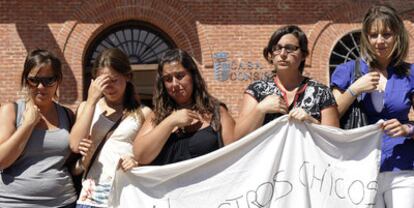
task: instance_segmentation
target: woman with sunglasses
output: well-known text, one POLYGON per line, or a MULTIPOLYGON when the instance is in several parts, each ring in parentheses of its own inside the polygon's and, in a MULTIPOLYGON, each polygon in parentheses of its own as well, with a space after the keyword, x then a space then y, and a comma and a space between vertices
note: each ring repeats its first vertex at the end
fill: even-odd
POLYGON ((34 50, 28 54, 25 61, 21 81, 22 88, 27 90, 27 97, 14 103, 8 103, 0 107, 0 154, 0 168, 1 172, 0 189, 0 207, 11 207, 15 208, 22 207, 75 207, 74 203, 77 198, 71 177, 64 163, 71 153, 69 146, 69 131, 73 114, 70 110, 65 108, 54 101, 56 97, 58 88, 62 80, 61 62, 53 54, 45 50, 34 50))
POLYGON ((134 158, 132 150, 132 143, 145 118, 152 111, 147 107, 142 106, 135 92, 135 88, 132 82, 132 71, 128 56, 118 48, 112 48, 104 51, 96 57, 92 70, 92 75, 93 79, 89 88, 87 100, 81 103, 77 111, 76 120, 70 135, 70 143, 71 147, 74 152, 79 152, 84 156, 81 162, 86 177, 82 183, 82 189, 77 204, 77 208, 107 207, 109 197, 115 172, 118 167, 124 171, 128 171, 139 164, 134 158))
POLYGON ((330 90, 324 85, 302 75, 304 69, 306 56, 308 55, 307 40, 306 35, 298 26, 290 25, 278 29, 273 34, 263 52, 264 57, 274 68, 272 79, 257 81, 248 86, 245 92, 239 118, 237 119, 235 133, 236 138, 242 137, 281 115, 288 114, 290 118, 302 121, 306 121, 323 125, 338 126, 338 114, 335 100, 330 90))
POLYGON ((375 207, 387 207, 410 208, 414 207, 414 153, 414 126, 410 124, 408 115, 414 100, 414 66, 403 61, 407 58, 409 45, 408 41, 409 37, 402 20, 398 15, 395 9, 386 5, 375 5, 370 8, 363 19, 361 37, 361 51, 360 70, 363 76, 351 84, 355 62, 354 60, 338 66, 332 75, 331 84, 337 101, 340 114, 344 114, 357 97, 361 98, 369 123, 373 124, 381 119, 385 120, 382 126, 385 134, 382 141, 382 154, 380 172, 378 180, 378 192, 375 207))
POLYGON ((154 111, 145 122, 134 143, 134 153, 140 164, 162 165, 182 161, 209 153, 233 141, 234 122, 227 110, 225 106, 207 92, 207 88, 195 62, 189 54, 179 49, 174 49, 166 52, 161 59, 158 67, 155 84, 155 93, 153 99, 154 111))

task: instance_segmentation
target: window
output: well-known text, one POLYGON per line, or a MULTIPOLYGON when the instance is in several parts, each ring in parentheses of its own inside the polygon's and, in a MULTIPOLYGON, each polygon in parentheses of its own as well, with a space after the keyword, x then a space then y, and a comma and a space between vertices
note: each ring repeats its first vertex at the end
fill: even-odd
POLYGON ((85 100, 87 97, 87 92, 90 84, 91 76, 91 69, 96 58, 103 50, 110 48, 118 48, 124 52, 129 58, 134 75, 133 81, 144 104, 151 105, 152 93, 158 60, 166 50, 177 47, 169 37, 159 29, 147 23, 136 21, 129 21, 114 25, 110 27, 97 36, 88 49, 85 57, 84 66, 84 89, 83 96, 85 100))
POLYGON ((336 67, 337 66, 343 63, 347 62, 351 60, 355 60, 356 58, 360 57, 360 50, 359 48, 361 31, 356 31, 347 34, 338 41, 332 51, 331 54, 329 62, 330 76, 331 76, 336 67))

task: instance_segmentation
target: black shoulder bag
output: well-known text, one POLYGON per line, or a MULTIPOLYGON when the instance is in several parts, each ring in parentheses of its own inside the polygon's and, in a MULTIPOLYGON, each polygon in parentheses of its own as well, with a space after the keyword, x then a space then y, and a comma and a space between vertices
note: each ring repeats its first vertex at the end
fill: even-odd
MULTIPOLYGON (((80 159, 81 159, 82 155, 80 153, 76 153, 72 152, 71 153, 67 160, 65 165, 66 165, 72 178, 73 183, 77 194, 79 196, 82 186, 82 174, 76 175, 72 172, 72 169, 76 166, 76 162, 80 159)), ((69 133, 75 122, 74 119, 69 112, 70 110, 63 106, 61 107, 63 108, 69 123, 69 133)))
MULTIPOLYGON (((351 129, 361 127, 367 125, 368 125, 368 121, 367 116, 365 112, 364 107, 362 103, 361 95, 359 95, 355 100, 349 107, 345 114, 341 117, 340 122, 340 127, 343 129, 351 129)), ((353 83, 362 76, 362 74, 360 68, 360 60, 359 58, 355 60, 355 64, 353 74, 353 79, 351 83, 352 84, 353 83)))

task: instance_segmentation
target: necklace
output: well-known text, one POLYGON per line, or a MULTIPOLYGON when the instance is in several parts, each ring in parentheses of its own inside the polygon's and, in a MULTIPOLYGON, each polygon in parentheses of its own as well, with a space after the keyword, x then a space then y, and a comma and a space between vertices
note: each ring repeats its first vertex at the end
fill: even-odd
POLYGON ((123 115, 123 103, 115 103, 107 102, 107 101, 105 98, 101 104, 102 114, 107 118, 113 121, 114 121, 120 117, 124 116, 123 115))
POLYGON ((122 109, 123 107, 123 102, 118 103, 110 102, 108 102, 105 98, 104 100, 105 104, 110 108, 115 109, 115 110, 122 109))
POLYGON ((177 128, 176 132, 179 137, 183 136, 188 133, 192 133, 197 131, 202 127, 203 123, 204 122, 198 121, 194 123, 189 125, 177 128))
POLYGON ((179 127, 177 130, 177 135, 180 137, 184 135, 186 133, 184 125, 183 127, 179 127))
POLYGON ((194 103, 193 102, 186 104, 182 105, 178 105, 177 109, 179 110, 182 109, 188 109, 192 110, 194 107, 194 103))

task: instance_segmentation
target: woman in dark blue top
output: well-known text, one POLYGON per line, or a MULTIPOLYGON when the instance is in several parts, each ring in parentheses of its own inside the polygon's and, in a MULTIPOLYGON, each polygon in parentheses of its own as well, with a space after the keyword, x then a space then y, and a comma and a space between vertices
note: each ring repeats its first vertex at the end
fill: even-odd
POLYGON ((351 84, 352 80, 355 61, 348 62, 337 67, 332 77, 331 84, 333 88, 333 92, 338 104, 338 109, 341 115, 345 112, 356 98, 360 95, 371 125, 381 119, 384 119, 383 127, 385 135, 382 142, 382 153, 380 173, 378 181, 378 192, 376 202, 376 207, 387 207, 410 208, 414 207, 414 142, 412 138, 414 134, 414 128, 409 122, 408 114, 413 103, 414 87, 414 67, 404 61, 408 53, 408 34, 401 19, 393 8, 383 5, 370 7, 363 21, 361 39, 361 52, 360 69, 363 76, 351 84))

